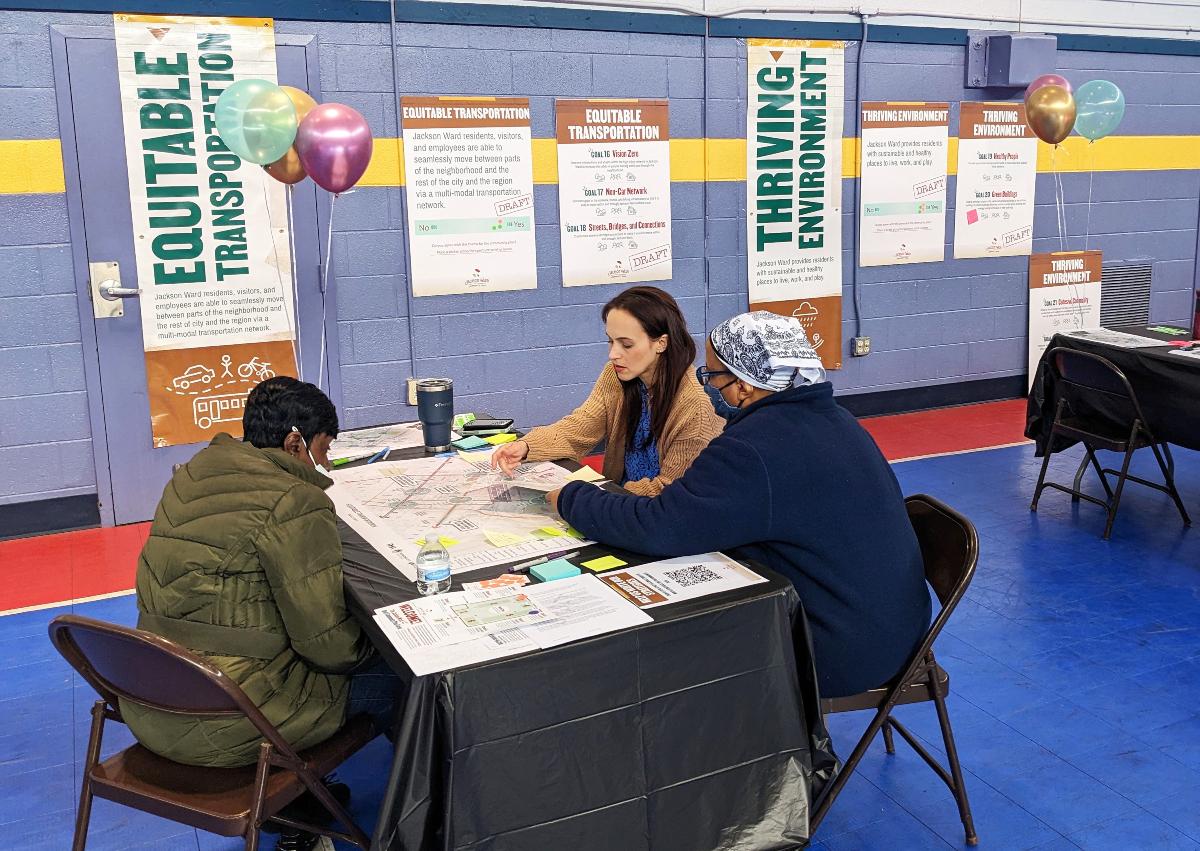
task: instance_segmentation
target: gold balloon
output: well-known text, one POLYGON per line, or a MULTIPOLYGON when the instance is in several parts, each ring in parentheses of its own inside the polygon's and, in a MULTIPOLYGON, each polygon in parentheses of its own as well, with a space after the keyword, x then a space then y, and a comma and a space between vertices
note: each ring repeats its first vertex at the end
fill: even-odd
MULTIPOLYGON (((263 167, 267 173, 280 182, 287 184, 294 184, 303 180, 307 175, 301 163, 294 145, 278 160, 263 167)), ((298 124, 303 121, 306 115, 317 106, 316 101, 307 93, 294 87, 284 85, 280 87, 288 96, 295 108, 298 124)))
POLYGON ((1025 101, 1028 124, 1038 138, 1050 144, 1056 145, 1061 142, 1070 134, 1076 120, 1076 105, 1073 95, 1062 86, 1054 85, 1045 85, 1030 93, 1025 101))

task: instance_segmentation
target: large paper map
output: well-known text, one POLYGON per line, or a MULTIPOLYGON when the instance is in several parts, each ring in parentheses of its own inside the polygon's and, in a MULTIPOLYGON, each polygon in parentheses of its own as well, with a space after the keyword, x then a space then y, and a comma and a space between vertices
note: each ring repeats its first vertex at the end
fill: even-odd
POLYGON ((491 469, 487 455, 476 460, 458 455, 384 462, 334 471, 335 485, 328 490, 340 517, 411 580, 416 578, 415 559, 427 530, 434 527, 451 554, 453 573, 509 563, 575 548, 584 542, 547 505, 545 493, 568 482, 569 472, 551 463, 522 464, 511 478, 491 469))

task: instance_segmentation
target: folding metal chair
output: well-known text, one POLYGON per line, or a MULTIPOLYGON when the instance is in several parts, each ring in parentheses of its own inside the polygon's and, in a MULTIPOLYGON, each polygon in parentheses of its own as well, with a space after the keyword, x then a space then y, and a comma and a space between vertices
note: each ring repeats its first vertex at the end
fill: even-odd
POLYGON ((971 521, 936 499, 925 494, 906 497, 906 507, 921 548, 927 581, 937 595, 942 607, 903 673, 888 685, 855 695, 822 700, 822 711, 825 715, 874 708, 875 714, 849 757, 819 795, 810 820, 810 835, 814 834, 877 734, 882 730, 887 754, 895 754, 893 730, 900 735, 949 787, 956 800, 968 844, 975 846, 978 842, 945 700, 949 692, 949 675, 935 660, 933 644, 966 591, 974 574, 978 558, 978 536, 971 521), (934 702, 949 766, 948 772, 891 713, 895 706, 920 702, 934 702))
POLYGON ((205 659, 156 634, 69 614, 54 618, 48 630, 56 648, 102 698, 93 705, 91 731, 85 762, 72 851, 85 849, 92 799, 99 797, 223 836, 244 836, 246 851, 256 851, 263 821, 342 839, 366 850, 370 841, 320 779, 372 739, 376 733, 366 715, 351 719, 331 738, 301 753, 294 750, 234 681, 205 659), (218 768, 184 765, 168 760, 136 744, 101 762, 99 758, 105 721, 123 722, 117 698, 173 714, 248 719, 262 736, 257 764, 241 768, 218 768), (283 816, 280 811, 308 790, 343 827, 345 832, 283 816))
POLYGON ((1130 480, 1168 494, 1173 499, 1186 527, 1190 525, 1190 519, 1175 485, 1169 448, 1154 437, 1128 379, 1116 365, 1099 355, 1056 346, 1047 354, 1046 368, 1051 374, 1056 403, 1055 415, 1030 510, 1036 511, 1043 489, 1051 488, 1071 494, 1073 501, 1082 499, 1105 508, 1107 519, 1102 539, 1109 539, 1126 480, 1130 480), (1072 487, 1045 481, 1056 435, 1079 441, 1085 446, 1085 456, 1072 487), (1164 477, 1165 485, 1128 474, 1130 463, 1135 450, 1148 446, 1152 450, 1164 477), (1083 471, 1089 462, 1098 475, 1106 496, 1103 500, 1085 493, 1080 488, 1083 471), (1102 467, 1094 452, 1097 448, 1124 453, 1120 471, 1102 467), (1106 475, 1117 475, 1116 488, 1110 486, 1106 475))

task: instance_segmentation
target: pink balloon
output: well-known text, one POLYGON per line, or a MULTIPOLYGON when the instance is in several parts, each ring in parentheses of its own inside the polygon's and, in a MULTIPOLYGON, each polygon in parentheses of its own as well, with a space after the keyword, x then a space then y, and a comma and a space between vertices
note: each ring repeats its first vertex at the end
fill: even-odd
POLYGON ((304 170, 321 187, 336 194, 353 187, 363 175, 370 161, 373 148, 372 134, 364 117, 352 107, 336 103, 324 103, 312 109, 300 124, 294 144, 304 170))
POLYGON ((1060 75, 1051 73, 1038 76, 1027 88, 1025 94, 1025 98, 1041 87, 1048 85, 1056 85, 1065 89, 1067 93, 1072 93, 1072 87, 1069 81, 1060 75))

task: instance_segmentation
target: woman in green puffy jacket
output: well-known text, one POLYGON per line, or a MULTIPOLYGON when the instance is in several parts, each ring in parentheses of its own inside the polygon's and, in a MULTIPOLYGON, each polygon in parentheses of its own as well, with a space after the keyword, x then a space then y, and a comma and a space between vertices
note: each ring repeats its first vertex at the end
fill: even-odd
MULTIPOLYGON (((333 483, 318 468, 338 430, 337 409, 319 388, 285 376, 261 382, 246 398, 243 441, 222 433, 174 474, 161 499, 137 569, 138 626, 200 653, 233 678, 289 742, 302 750, 331 736, 345 723, 352 694, 352 672, 372 668, 362 678, 374 682, 375 701, 355 701, 354 711, 367 710, 383 725, 399 687, 397 679, 380 690, 382 664, 369 665, 372 647, 346 607, 343 590, 342 557, 333 504, 323 490, 333 483)), ((208 766, 244 766, 255 762, 260 738, 247 720, 195 719, 151 710, 122 701, 121 712, 137 739, 148 749, 177 762, 208 766)))

